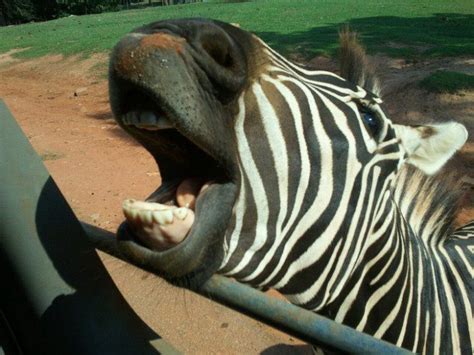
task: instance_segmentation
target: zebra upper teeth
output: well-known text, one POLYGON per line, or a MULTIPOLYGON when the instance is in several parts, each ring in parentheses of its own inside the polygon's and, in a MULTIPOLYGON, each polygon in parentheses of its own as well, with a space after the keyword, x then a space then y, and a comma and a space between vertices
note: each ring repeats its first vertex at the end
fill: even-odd
POLYGON ((173 126, 167 118, 163 116, 159 116, 155 115, 152 111, 131 111, 122 116, 122 121, 125 125, 134 126, 143 129, 154 131, 158 130, 165 129, 173 128, 173 126))

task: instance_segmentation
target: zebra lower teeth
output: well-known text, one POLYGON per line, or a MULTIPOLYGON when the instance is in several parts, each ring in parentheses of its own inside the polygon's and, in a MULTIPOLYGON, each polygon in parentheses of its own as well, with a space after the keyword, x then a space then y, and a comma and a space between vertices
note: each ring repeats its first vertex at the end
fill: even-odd
POLYGON ((195 202, 201 193, 208 187, 210 183, 198 178, 190 178, 184 180, 179 186, 176 192, 176 199, 178 206, 172 205, 166 205, 154 202, 140 201, 132 199, 128 199, 123 202, 122 208, 125 218, 140 240, 145 246, 151 249, 161 251, 168 249, 180 243, 186 238, 190 231, 195 218, 194 210, 195 206, 195 202))
POLYGON ((155 115, 152 111, 131 111, 122 116, 122 121, 125 125, 134 126, 143 129, 154 131, 158 130, 165 129, 173 128, 173 126, 167 118, 163 116, 159 116, 155 115))

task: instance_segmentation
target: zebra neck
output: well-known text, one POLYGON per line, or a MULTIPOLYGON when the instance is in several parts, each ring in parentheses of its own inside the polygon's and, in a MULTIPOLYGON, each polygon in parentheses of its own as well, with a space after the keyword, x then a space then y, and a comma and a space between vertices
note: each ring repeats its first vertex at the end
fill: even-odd
POLYGON ((431 229, 434 224, 417 222, 407 214, 407 209, 399 205, 400 200, 394 198, 373 227, 373 233, 368 237, 367 246, 358 264, 347 281, 330 302, 316 305, 304 305, 349 326, 417 352, 430 353, 453 353, 461 349, 461 353, 470 353, 472 346, 464 339, 474 339, 474 323, 472 317, 474 298, 473 270, 474 222, 448 235, 444 234, 449 228, 438 228, 435 235, 427 236, 427 229, 431 229))

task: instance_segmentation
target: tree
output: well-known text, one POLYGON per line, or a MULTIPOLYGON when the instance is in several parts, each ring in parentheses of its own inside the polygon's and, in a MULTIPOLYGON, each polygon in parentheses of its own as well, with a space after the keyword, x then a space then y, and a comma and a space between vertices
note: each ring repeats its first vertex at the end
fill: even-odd
POLYGON ((17 24, 31 21, 35 20, 35 8, 31 1, 32 0, 0 0, 0 25, 4 26, 5 25, 17 24))
POLYGON ((55 0, 0 0, 0 26, 23 23, 33 21, 49 20, 57 17, 58 11, 58 6, 55 0))
POLYGON ((50 20, 58 17, 59 8, 56 0, 36 0, 34 1, 35 7, 35 11, 36 17, 40 20, 50 20))

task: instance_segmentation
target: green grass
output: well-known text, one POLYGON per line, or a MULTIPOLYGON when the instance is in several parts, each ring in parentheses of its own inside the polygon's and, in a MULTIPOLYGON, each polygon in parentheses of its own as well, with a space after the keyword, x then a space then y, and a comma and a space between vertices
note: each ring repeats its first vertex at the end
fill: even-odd
POLYGON ((19 57, 36 57, 48 54, 79 55, 87 56, 96 52, 108 52, 121 36, 140 25, 163 19, 185 17, 206 17, 240 23, 242 28, 255 32, 271 45, 285 54, 296 53, 307 58, 319 54, 333 55, 337 45, 337 32, 342 24, 348 23, 361 34, 362 40, 370 52, 380 52, 399 57, 428 57, 474 55, 474 20, 472 0, 326 0, 263 0, 250 2, 225 4, 213 3, 203 3, 151 8, 77 17, 70 17, 44 23, 36 23, 0 28, 0 54, 14 48, 29 48, 15 55, 19 57))
POLYGON ((438 93, 456 93, 463 90, 474 90, 474 76, 472 75, 457 72, 449 71, 437 71, 424 79, 419 83, 421 87, 428 91, 438 93))

